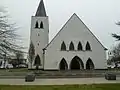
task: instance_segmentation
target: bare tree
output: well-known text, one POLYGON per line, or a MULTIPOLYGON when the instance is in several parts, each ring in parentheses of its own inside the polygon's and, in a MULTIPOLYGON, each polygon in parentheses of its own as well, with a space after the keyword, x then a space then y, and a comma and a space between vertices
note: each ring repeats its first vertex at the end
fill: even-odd
POLYGON ((18 41, 19 35, 17 35, 16 31, 18 28, 17 29, 16 24, 10 24, 8 20, 8 16, 4 14, 6 13, 5 12, 1 10, 0 11, 0 55, 3 56, 4 54, 8 54, 7 55, 11 53, 11 52, 15 52, 21 49, 23 47, 21 47, 16 44, 15 43, 17 39, 18 41))
POLYGON ((15 26, 17 25, 14 23, 10 24, 12 23, 9 23, 9 18, 6 12, 3 8, 0 8, 0 56, 4 58, 4 62, 6 63, 6 57, 12 54, 13 54, 18 51, 21 51, 21 49, 25 49, 19 45, 15 44, 17 43, 15 42, 20 40, 20 36, 15 32, 19 29, 15 26))
POLYGON ((120 43, 114 47, 113 48, 111 52, 111 56, 112 55, 110 60, 108 60, 108 65, 112 63, 114 63, 116 66, 116 68, 119 61, 120 63, 120 43))
POLYGON ((21 61, 24 57, 24 56, 23 52, 19 51, 17 52, 16 53, 16 58, 18 67, 19 69, 19 65, 22 64, 23 61, 21 61))
POLYGON ((114 57, 119 57, 120 55, 120 42, 118 45, 113 48, 112 53, 114 57))
POLYGON ((35 49, 33 43, 31 41, 29 49, 29 61, 31 65, 31 69, 32 69, 32 65, 35 55, 35 49))
MULTIPOLYGON (((116 41, 120 41, 120 35, 114 34, 112 34, 112 38, 113 37, 116 39, 118 40, 116 41)), ((117 23, 115 24, 119 26, 120 26, 120 22, 119 22, 117 23)))

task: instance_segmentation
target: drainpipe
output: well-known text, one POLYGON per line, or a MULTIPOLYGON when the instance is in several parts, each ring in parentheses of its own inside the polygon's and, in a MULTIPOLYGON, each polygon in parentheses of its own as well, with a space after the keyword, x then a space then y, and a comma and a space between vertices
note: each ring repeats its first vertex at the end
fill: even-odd
POLYGON ((45 58, 45 51, 46 49, 44 47, 43 52, 43 70, 44 70, 45 58))

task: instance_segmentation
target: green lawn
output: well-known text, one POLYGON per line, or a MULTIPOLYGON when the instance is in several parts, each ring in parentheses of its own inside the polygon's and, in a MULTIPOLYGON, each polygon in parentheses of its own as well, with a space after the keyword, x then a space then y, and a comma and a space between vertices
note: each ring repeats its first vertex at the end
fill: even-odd
POLYGON ((30 71, 26 68, 20 68, 16 69, 1 69, 0 72, 4 71, 15 72, 26 72, 30 71))
POLYGON ((32 71, 30 71, 26 68, 21 69, 23 68, 19 69, 0 69, 0 76, 22 76, 27 74, 28 73, 32 71))
POLYGON ((92 85, 71 85, 57 86, 8 86, 10 85, 6 86, 2 85, 0 86, 0 90, 120 90, 120 84, 102 84, 94 85, 96 84, 92 85))

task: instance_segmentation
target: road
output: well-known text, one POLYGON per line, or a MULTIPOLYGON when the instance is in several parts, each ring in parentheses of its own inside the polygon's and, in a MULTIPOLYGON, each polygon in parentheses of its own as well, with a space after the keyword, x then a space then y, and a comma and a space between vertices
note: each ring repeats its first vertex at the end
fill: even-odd
POLYGON ((68 78, 60 79, 62 78, 58 79, 37 79, 33 82, 25 82, 25 80, 23 79, 0 79, 0 85, 63 85, 68 84, 66 85, 77 84, 94 84, 109 83, 120 83, 120 79, 118 76, 117 80, 113 81, 109 81, 104 79, 105 78, 72 78, 66 79, 68 78))

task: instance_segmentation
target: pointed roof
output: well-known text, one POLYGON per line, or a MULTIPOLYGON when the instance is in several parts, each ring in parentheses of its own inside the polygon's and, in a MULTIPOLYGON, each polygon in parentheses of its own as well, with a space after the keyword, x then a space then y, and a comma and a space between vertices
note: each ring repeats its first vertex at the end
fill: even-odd
POLYGON ((52 43, 62 30, 68 23, 73 17, 74 16, 75 16, 81 21, 79 22, 83 22, 82 23, 88 30, 91 34, 92 35, 94 36, 92 37, 96 37, 94 38, 98 41, 97 42, 101 44, 101 45, 104 49, 105 50, 109 50, 103 46, 103 45, 97 38, 90 30, 79 17, 74 13, 70 18, 61 29, 51 41, 44 49, 48 49, 46 48, 52 43))
POLYGON ((39 16, 46 17, 46 15, 47 17, 46 12, 43 0, 41 0, 39 5, 35 16, 39 16))

